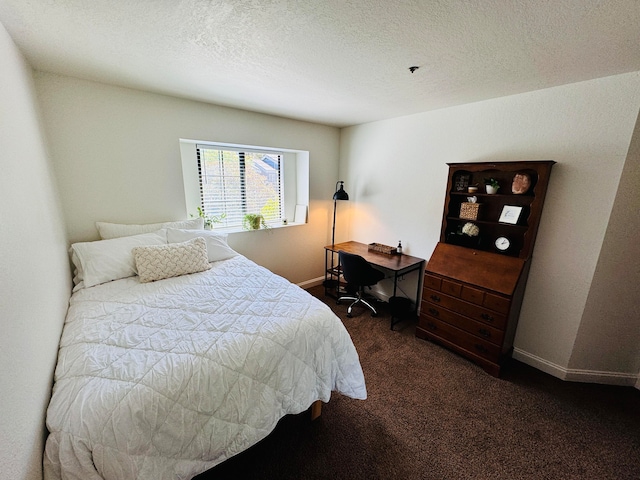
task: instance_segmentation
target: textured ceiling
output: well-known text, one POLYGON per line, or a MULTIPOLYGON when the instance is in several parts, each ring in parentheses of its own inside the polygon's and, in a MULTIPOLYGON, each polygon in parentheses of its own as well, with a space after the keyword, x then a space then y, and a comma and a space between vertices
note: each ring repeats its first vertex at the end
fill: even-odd
POLYGON ((34 69, 336 126, 351 125, 627 72, 640 71, 640 0, 237 0, 0 0, 0 20, 34 69), (408 66, 420 66, 416 73, 409 73, 408 66))

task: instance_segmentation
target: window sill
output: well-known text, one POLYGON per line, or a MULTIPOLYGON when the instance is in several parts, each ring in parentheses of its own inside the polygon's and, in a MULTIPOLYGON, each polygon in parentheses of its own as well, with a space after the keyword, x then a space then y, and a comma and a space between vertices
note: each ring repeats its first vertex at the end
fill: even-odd
POLYGON ((298 226, 307 225, 307 223, 299 223, 289 222, 286 224, 276 224, 270 225, 266 228, 262 228, 254 230, 245 229, 241 227, 215 227, 211 230, 222 234, 239 233, 247 232, 260 231, 285 228, 298 226))

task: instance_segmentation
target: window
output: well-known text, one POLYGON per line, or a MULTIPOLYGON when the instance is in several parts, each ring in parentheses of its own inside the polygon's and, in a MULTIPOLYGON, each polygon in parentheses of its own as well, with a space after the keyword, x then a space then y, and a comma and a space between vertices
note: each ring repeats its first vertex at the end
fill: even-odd
POLYGON ((281 174, 282 154, 277 152, 266 152, 222 149, 208 146, 196 145, 201 207, 205 214, 221 218, 221 227, 238 227, 243 225, 243 220, 246 214, 261 214, 267 224, 282 223, 281 174))
POLYGON ((229 232, 242 231, 245 214, 261 214, 270 227, 301 224, 307 222, 306 214, 309 203, 309 151, 180 139, 186 212, 188 216, 197 216, 200 208, 207 216, 224 217, 220 223, 215 223, 213 228, 229 232))

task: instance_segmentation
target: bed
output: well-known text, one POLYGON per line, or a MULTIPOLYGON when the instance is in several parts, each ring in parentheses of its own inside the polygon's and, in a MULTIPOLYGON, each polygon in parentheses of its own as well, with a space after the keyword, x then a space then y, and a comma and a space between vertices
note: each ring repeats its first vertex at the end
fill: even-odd
MULTIPOLYGON (((153 232, 73 245, 72 250, 76 283, 62 334, 52 396, 47 412, 48 435, 44 460, 45 479, 189 479, 266 438, 284 415, 302 413, 317 401, 328 402, 333 391, 357 399, 366 399, 365 381, 356 350, 344 326, 325 304, 290 282, 229 249, 225 237, 205 231, 166 228, 153 232), (165 259, 184 246, 200 251, 200 262, 194 271, 150 280, 139 253, 165 259), (206 260, 204 267, 201 261, 203 241, 206 260)), ((175 264, 182 269, 184 257, 175 264)))

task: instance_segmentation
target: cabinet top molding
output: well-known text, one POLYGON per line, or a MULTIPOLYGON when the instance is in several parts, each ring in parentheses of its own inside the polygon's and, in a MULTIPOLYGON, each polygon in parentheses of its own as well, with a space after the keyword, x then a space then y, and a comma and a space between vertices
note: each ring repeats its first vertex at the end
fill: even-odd
POLYGON ((490 168, 502 168, 513 165, 514 166, 523 166, 527 164, 547 164, 552 165, 558 162, 552 160, 529 160, 525 161, 513 161, 491 162, 451 162, 446 165, 453 167, 476 166, 481 166, 485 169, 490 168))

